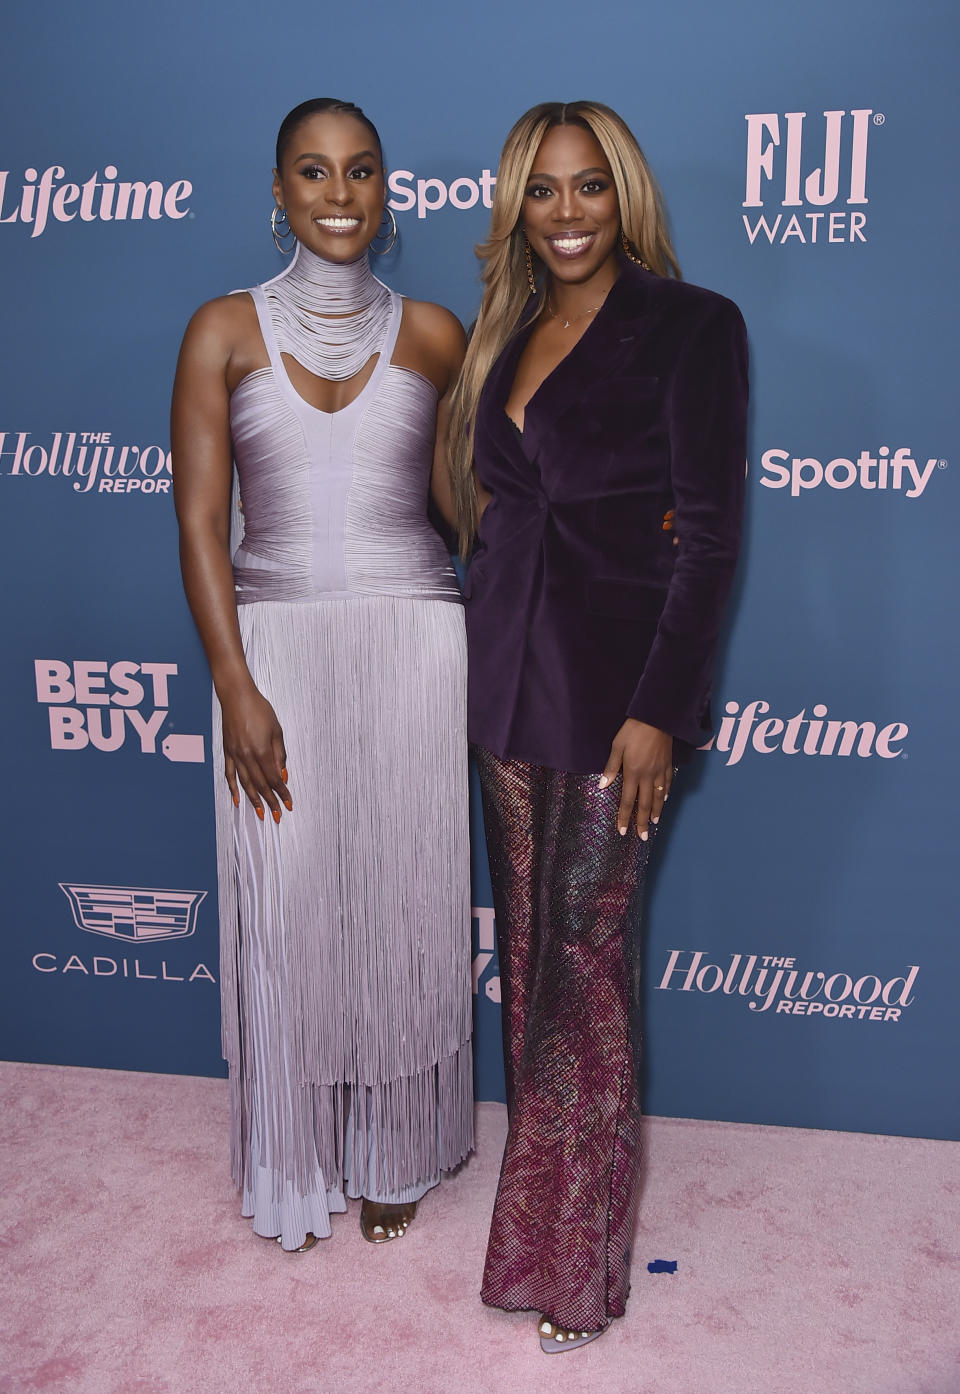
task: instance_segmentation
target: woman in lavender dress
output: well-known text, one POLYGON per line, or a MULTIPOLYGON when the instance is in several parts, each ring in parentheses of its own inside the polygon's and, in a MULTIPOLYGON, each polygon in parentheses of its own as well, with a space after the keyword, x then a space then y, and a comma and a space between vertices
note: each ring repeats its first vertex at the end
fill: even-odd
POLYGON ((255 1232, 299 1251, 330 1234, 330 1215, 361 1197, 361 1230, 374 1243, 402 1236, 421 1196, 473 1145, 464 627, 458 587, 444 545, 426 518, 430 480, 449 512, 447 470, 433 463, 464 346, 462 328, 442 307, 402 299, 373 276, 368 252, 390 211, 378 132, 357 107, 321 98, 293 109, 279 131, 274 188, 274 237, 293 262, 272 281, 204 304, 188 326, 178 367, 173 406, 174 479, 185 589, 212 671, 225 768, 216 778, 224 1054, 230 1064, 233 1174, 255 1232))

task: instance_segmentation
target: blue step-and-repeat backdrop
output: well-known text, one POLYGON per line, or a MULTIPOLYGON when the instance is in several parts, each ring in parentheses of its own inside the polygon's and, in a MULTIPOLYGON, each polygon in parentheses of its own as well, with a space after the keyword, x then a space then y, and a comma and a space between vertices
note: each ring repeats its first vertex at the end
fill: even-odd
MULTIPOLYGON (((748 320, 753 359, 748 539, 716 700, 717 734, 673 799, 648 909, 646 1109, 649 1113, 958 1138, 957 1048, 960 947, 955 900, 957 697, 956 177, 956 7, 936 0, 811 0, 799 6, 683 0, 668 6, 543 4, 321 6, 289 0, 279 13, 252 2, 26 6, 21 0, 5 16, 0 205, 4 324, 0 411, 3 614, 4 923, 0 949, 0 1054, 15 1059, 204 1074, 221 1074, 208 672, 180 588, 170 481, 168 399, 178 344, 190 312, 206 298, 271 277, 282 266, 268 230, 273 137, 284 112, 309 95, 336 95, 361 103, 383 131, 401 242, 380 273, 402 292, 446 303, 468 323, 479 301, 473 244, 484 236, 498 151, 515 116, 540 99, 597 98, 619 108, 638 134, 666 193, 685 276, 736 299, 748 320)), ((479 1097, 502 1096, 495 930, 480 837, 475 850, 475 970, 479 1097)))

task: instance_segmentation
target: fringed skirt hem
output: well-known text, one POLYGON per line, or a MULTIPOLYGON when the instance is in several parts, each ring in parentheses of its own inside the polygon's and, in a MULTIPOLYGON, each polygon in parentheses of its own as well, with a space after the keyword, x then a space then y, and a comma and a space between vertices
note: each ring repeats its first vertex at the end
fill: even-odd
MULTIPOLYGON (((388 1202, 430 1185, 471 1151, 473 1131, 467 754, 465 737, 466 659, 462 611, 456 604, 388 596, 359 596, 354 599, 305 603, 263 602, 240 607, 240 628, 251 676, 275 709, 283 731, 294 811, 260 823, 246 797, 234 809, 220 768, 216 772, 224 1054, 231 1069, 232 1170, 257 1233, 280 1233, 285 1247, 299 1247, 304 1233, 329 1234, 330 1218, 354 1194, 388 1202)), ((219 704, 214 703, 214 749, 222 743, 219 704)))

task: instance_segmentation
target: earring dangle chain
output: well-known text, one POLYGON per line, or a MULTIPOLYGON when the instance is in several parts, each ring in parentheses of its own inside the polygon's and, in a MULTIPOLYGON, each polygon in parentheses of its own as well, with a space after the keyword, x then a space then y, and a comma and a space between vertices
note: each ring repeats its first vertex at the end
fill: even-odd
MULTIPOLYGON (((378 255, 385 255, 392 249, 396 242, 398 237, 398 226, 392 209, 387 205, 384 206, 384 214, 389 218, 390 228, 386 245, 381 248, 376 247, 371 242, 371 250, 378 255)), ((381 236, 379 230, 374 240, 381 236)))
POLYGON ((274 241, 279 251, 284 255, 289 255, 293 252, 297 241, 296 236, 289 224, 286 211, 275 204, 270 217, 270 223, 274 241), (290 244, 285 246, 281 239, 289 235, 292 239, 290 244), (281 222, 286 222, 286 227, 278 226, 281 222))
POLYGON ((533 268, 531 247, 526 236, 524 236, 524 251, 526 275, 529 288, 529 294, 534 295, 537 291, 537 287, 533 268))
POLYGON ((636 264, 640 265, 645 271, 650 269, 634 249, 632 244, 627 237, 625 231, 621 230, 621 238, 623 249, 628 258, 636 264))

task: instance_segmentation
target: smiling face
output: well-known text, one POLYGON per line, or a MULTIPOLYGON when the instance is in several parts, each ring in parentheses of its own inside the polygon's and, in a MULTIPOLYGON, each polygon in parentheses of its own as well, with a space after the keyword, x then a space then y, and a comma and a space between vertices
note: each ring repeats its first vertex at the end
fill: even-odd
POLYGON ((279 207, 285 208, 290 225, 300 243, 328 261, 346 263, 356 260, 365 252, 381 225, 387 192, 381 154, 366 125, 353 116, 327 112, 310 116, 295 129, 284 152, 282 169, 275 172, 273 193, 279 207))
POLYGON ((599 143, 587 128, 574 124, 551 127, 538 148, 524 194, 522 220, 529 243, 556 281, 575 285, 616 274, 616 252, 620 227, 619 204, 611 169, 599 143))

